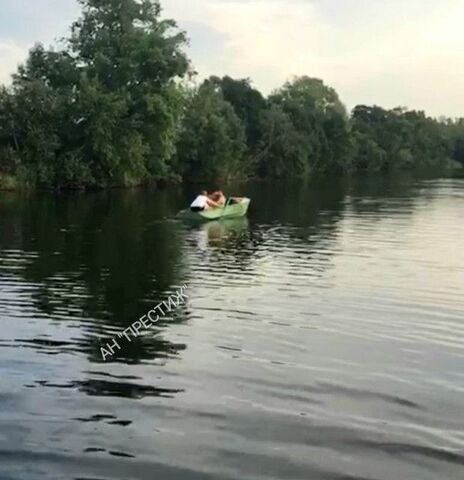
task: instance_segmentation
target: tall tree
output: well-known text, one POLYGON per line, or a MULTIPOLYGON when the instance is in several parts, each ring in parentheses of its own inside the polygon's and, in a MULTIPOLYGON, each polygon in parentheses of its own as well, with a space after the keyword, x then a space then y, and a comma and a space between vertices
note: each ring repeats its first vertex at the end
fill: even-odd
POLYGON ((244 127, 230 103, 225 101, 221 92, 216 89, 210 82, 206 81, 197 91, 191 92, 191 96, 188 102, 179 137, 178 160, 181 172, 185 179, 206 180, 225 180, 243 176, 245 166, 243 160, 246 147, 246 140, 244 127))
POLYGON ((103 154, 109 164, 102 174, 109 176, 123 177, 127 181, 132 174, 137 181, 141 176, 162 177, 170 174, 170 162, 175 152, 175 131, 181 106, 180 92, 176 87, 176 80, 185 76, 189 67, 189 62, 182 49, 187 42, 184 33, 177 31, 175 21, 160 19, 161 9, 159 2, 127 0, 79 0, 83 7, 83 16, 72 28, 71 47, 84 70, 82 96, 84 126, 88 132, 87 150, 91 157, 98 157, 103 154), (91 105, 99 107, 92 110, 91 105), (104 153, 100 147, 104 145, 104 153))
POLYGON ((256 172, 259 177, 264 178, 277 178, 300 177, 307 175, 309 172, 308 158, 311 152, 311 146, 305 135, 296 128, 289 114, 284 111, 280 106, 272 105, 269 109, 264 112, 261 118, 261 127, 262 134, 261 139, 258 145, 259 149, 259 153, 256 158, 256 172))
POLYGON ((228 101, 233 107, 236 114, 244 125, 247 139, 247 144, 251 154, 255 153, 257 145, 261 138, 261 117, 266 107, 266 102, 263 96, 257 89, 253 88, 250 79, 234 79, 228 76, 220 78, 214 76, 209 79, 210 83, 221 90, 224 100, 228 101))
POLYGON ((28 181, 42 185, 62 186, 128 184, 169 176, 172 172, 171 162, 174 157, 176 133, 183 100, 177 82, 188 73, 189 63, 183 49, 186 43, 185 35, 178 31, 173 21, 160 19, 161 11, 159 2, 130 0, 80 0, 83 15, 73 26, 67 47, 61 51, 47 50, 38 44, 31 50, 28 59, 15 76, 10 95, 3 95, 4 102, 0 110, 8 109, 8 127, 2 127, 0 149, 15 154, 18 173, 24 172, 28 181))
POLYGON ((337 169, 343 169, 347 160, 350 143, 346 110, 334 89, 325 85, 322 80, 311 78, 305 76, 296 78, 291 82, 287 82, 283 87, 272 94, 269 99, 270 104, 277 106, 288 115, 295 129, 304 139, 305 146, 300 147, 305 150, 305 171, 321 171, 337 169))

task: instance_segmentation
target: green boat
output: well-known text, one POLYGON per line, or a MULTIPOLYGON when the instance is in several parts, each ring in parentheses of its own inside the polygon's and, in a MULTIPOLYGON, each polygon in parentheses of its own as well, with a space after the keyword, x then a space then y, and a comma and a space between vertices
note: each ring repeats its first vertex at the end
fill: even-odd
POLYGON ((221 208, 212 208, 199 212, 194 212, 189 209, 179 212, 178 217, 183 220, 204 222, 225 219, 244 217, 247 213, 251 200, 248 198, 242 198, 239 203, 226 203, 225 207, 221 208))

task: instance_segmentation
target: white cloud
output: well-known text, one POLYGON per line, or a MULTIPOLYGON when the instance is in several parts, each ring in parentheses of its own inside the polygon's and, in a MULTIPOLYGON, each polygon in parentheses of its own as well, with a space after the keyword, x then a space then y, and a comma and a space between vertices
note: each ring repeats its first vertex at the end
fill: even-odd
POLYGON ((165 0, 166 12, 179 19, 181 25, 188 25, 189 21, 200 22, 225 36, 222 54, 209 55, 207 51, 194 53, 194 62, 201 74, 211 73, 250 77, 265 91, 271 90, 293 75, 306 74, 322 78, 338 90, 343 100, 351 107, 358 103, 376 103, 389 107, 401 105, 422 109, 433 115, 447 114, 453 116, 464 116, 464 44, 460 25, 464 16, 464 3, 460 0, 444 0, 437 2, 414 0, 405 1, 393 0, 367 3, 354 1, 352 10, 343 7, 343 15, 334 16, 337 4, 336 0, 326 0, 326 4, 331 3, 331 13, 327 13, 322 2, 314 0, 257 0, 245 2, 237 0, 165 0))
POLYGON ((79 10, 77 0, 0 0, 0 83, 9 83, 11 74, 16 70, 17 64, 25 60, 28 51, 37 41, 47 45, 53 43, 57 39, 65 35, 71 22, 77 17, 79 10))
MULTIPOLYGON (((266 93, 277 87, 293 75, 306 74, 321 78, 336 88, 342 99, 350 108, 358 103, 377 104, 387 107, 402 105, 424 110, 433 115, 464 116, 464 39, 461 26, 464 15, 464 2, 459 0, 310 0, 162 0, 166 16, 175 18, 191 37, 190 54, 196 69, 203 76, 213 74, 252 78, 257 86, 266 93)), ((64 34, 66 27, 78 15, 76 0, 36 0, 33 10, 26 8, 30 0, 0 0, 6 3, 0 6, 0 82, 6 82, 34 40, 47 42, 64 34)))
POLYGON ((25 58, 26 54, 26 50, 12 42, 0 42, 0 84, 6 84, 10 83, 11 79, 11 74, 15 71, 18 64, 25 58))

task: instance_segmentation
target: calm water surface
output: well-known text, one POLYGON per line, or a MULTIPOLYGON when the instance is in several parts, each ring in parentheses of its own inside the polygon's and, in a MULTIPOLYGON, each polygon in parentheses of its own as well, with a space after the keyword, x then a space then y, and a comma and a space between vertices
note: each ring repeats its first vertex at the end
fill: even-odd
POLYGON ((0 480, 89 479, 234 479, 411 480, 464 479, 464 180, 403 180, 366 178, 348 182, 318 182, 306 185, 249 185, 235 190, 254 199, 249 219, 191 227, 175 221, 175 213, 188 202, 189 191, 116 191, 94 194, 0 194, 0 480), (168 316, 152 331, 125 346, 112 361, 102 362, 100 347, 185 283, 189 285, 189 302, 168 316))

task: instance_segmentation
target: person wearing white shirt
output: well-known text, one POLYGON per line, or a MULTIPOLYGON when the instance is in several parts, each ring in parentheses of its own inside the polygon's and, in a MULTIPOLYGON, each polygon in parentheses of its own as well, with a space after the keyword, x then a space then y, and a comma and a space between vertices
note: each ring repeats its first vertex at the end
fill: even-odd
POLYGON ((190 207, 191 211, 196 212, 204 211, 205 210, 209 208, 219 208, 222 206, 215 202, 208 197, 208 195, 207 191, 202 191, 196 198, 192 203, 190 207))

